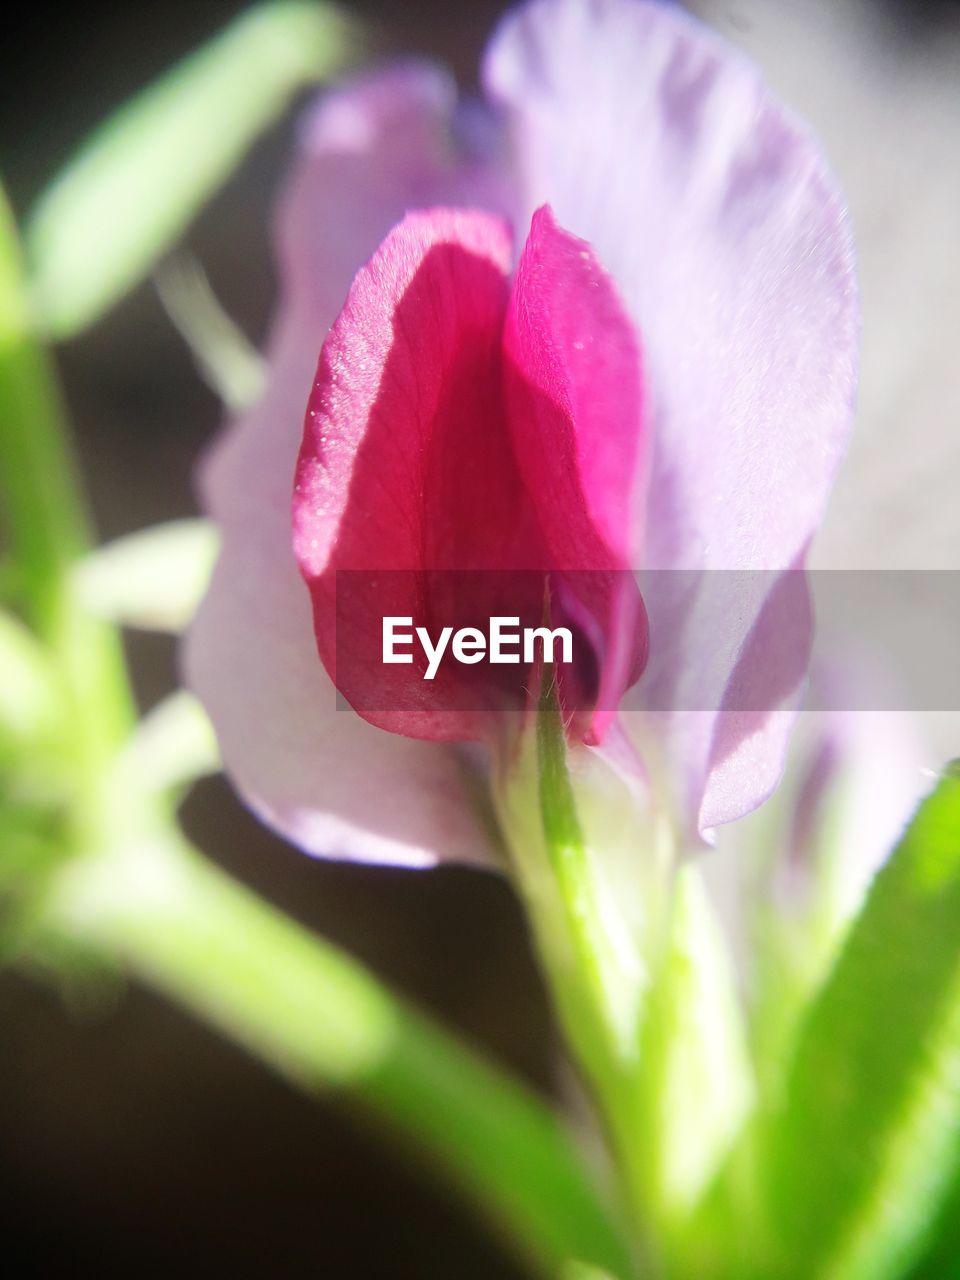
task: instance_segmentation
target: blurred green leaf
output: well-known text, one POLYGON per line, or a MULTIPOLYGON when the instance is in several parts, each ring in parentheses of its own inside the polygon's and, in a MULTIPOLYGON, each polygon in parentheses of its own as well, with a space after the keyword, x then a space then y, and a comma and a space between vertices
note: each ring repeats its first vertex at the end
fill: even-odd
POLYGON ((571 1261, 564 1266, 561 1272, 560 1280, 615 1280, 609 1273, 577 1261, 571 1261))
POLYGON ((49 733, 56 720, 58 711, 57 680, 50 657, 33 635, 20 621, 5 611, 0 610, 0 756, 2 763, 6 744, 29 743, 49 733))
POLYGON ((68 719, 63 683, 50 653, 16 617, 0 610, 0 965, 10 952, 16 952, 22 932, 26 895, 38 889, 65 845, 63 823, 69 792, 62 737, 68 719))
POLYGON ((178 690, 163 700, 142 719, 120 755, 117 766, 122 772, 123 780, 130 785, 149 792, 176 790, 218 770, 220 766, 219 748, 213 728, 200 702, 186 690, 178 690))
POLYGON ((960 774, 954 765, 923 804, 900 845, 879 875, 830 975, 801 1028, 782 1098, 767 1136, 762 1177, 767 1195, 770 1256, 753 1274, 812 1280, 875 1280, 903 1275, 921 1245, 960 1161, 960 774))
POLYGON ((927 1245, 920 1260, 914 1268, 909 1271, 909 1280, 960 1280, 960 1161, 958 1161, 949 1194, 943 1203, 931 1231, 927 1245))
POLYGON ((75 598, 84 609, 99 617, 140 629, 177 633, 187 625, 205 591, 217 552, 217 535, 211 522, 201 519, 183 519, 156 526, 121 538, 98 549, 79 562, 70 578, 75 598))
POLYGON ((255 401, 265 382, 265 364, 244 334, 219 303, 199 262, 189 255, 180 254, 158 268, 155 277, 157 292, 170 319, 191 351, 199 373, 229 409, 240 411, 255 401))
POLYGON ((59 338, 75 334, 93 322, 144 275, 177 238, 210 195, 227 178, 256 137, 276 120, 299 89, 336 71, 347 59, 351 42, 349 24, 334 8, 304 0, 274 0, 243 13, 226 30, 127 103, 96 131, 41 198, 28 223, 26 238, 34 314, 45 332, 59 338))

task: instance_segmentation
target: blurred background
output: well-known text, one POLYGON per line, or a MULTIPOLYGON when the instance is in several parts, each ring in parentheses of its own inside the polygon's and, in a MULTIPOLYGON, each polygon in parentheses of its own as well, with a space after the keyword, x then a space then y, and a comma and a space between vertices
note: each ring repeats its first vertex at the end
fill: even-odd
MULTIPOLYGON (((514 1277, 516 1269, 442 1191, 335 1105, 306 1101, 180 1012, 139 989, 122 990, 108 982, 62 995, 6 971, 0 974, 0 1238, 17 1276, 54 1276, 90 1267, 102 1274, 331 1275, 355 1280, 514 1277)), ((960 526, 954 497, 960 437, 960 388, 955 347, 960 313, 960 4, 941 0, 705 0, 694 7, 759 61, 773 84, 820 131, 848 192, 864 265, 865 355, 861 427, 817 554, 828 567, 958 567, 960 526)), ((184 809, 184 827, 202 848, 273 901, 359 956, 393 983, 547 1091, 562 1088, 549 1015, 518 910, 505 883, 491 875, 449 869, 417 874, 315 863, 273 838, 245 813, 219 778, 196 787, 184 809)), ((195 510, 190 471, 222 416, 148 283, 87 334, 57 351, 99 533, 105 539, 195 510)), ((0 119, 0 161, 14 206, 21 216, 88 128, 245 7, 225 0, 170 0, 162 5, 23 6, 8 17, 0 119)), ((274 290, 268 232, 271 204, 291 148, 292 117, 263 141, 191 230, 188 241, 226 307, 256 342, 265 336, 274 290)), ((480 49, 504 4, 409 0, 347 5, 375 25, 381 57, 410 51, 443 60, 472 91, 480 49)), ((160 636, 127 637, 140 704, 146 709, 177 684, 175 646, 160 636)))

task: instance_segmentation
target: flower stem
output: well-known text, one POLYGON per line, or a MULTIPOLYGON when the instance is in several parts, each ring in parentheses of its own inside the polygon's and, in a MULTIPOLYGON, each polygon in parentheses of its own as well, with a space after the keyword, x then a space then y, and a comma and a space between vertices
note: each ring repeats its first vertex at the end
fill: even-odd
POLYGON ((48 905, 47 919, 58 935, 101 948, 150 985, 200 1016, 299 1088, 311 1094, 330 1089, 378 1117, 441 1166, 538 1273, 554 1277, 573 1258, 623 1277, 628 1274, 623 1245, 563 1126, 546 1105, 444 1031, 388 993, 363 967, 270 906, 166 832, 119 851, 76 862, 66 869, 48 905))
POLYGON ((70 723, 79 792, 93 797, 92 775, 102 767, 133 724, 133 710, 117 634, 74 606, 68 582, 71 568, 90 546, 90 525, 80 492, 60 396, 49 357, 32 333, 15 224, 4 195, 0 188, 0 490, 4 499, 6 531, 17 568, 18 603, 40 639, 48 644, 63 674, 64 720, 70 723))
POLYGON ((597 850, 588 847, 570 773, 564 724, 553 684, 545 678, 536 714, 527 718, 501 752, 494 788, 494 802, 509 850, 517 885, 527 907, 535 941, 563 1035, 594 1101, 616 1172, 621 1207, 631 1217, 633 1252, 644 1275, 654 1274, 655 1252, 651 1246, 643 1192, 643 1145, 636 1123, 640 1109, 639 1074, 640 1029, 645 993, 645 974, 633 952, 618 942, 623 932, 610 917, 618 908, 599 892, 597 850))
POLYGON ((61 612, 64 578, 70 565, 86 548, 89 541, 88 518, 80 499, 68 443, 62 431, 61 407, 47 356, 32 337, 18 241, 14 221, 4 194, 0 192, 0 417, 4 466, 2 474, 9 532, 29 596, 29 607, 39 631, 54 631, 61 612))

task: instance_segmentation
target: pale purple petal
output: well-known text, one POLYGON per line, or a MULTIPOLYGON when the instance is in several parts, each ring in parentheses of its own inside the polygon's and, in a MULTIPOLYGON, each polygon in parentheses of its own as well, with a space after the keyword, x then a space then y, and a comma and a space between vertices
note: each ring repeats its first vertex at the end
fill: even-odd
MULTIPOLYGON (((561 224, 590 241, 615 280, 641 332, 650 400, 652 455, 646 519, 638 523, 635 551, 639 566, 658 569, 781 570, 800 564, 822 513, 849 432, 855 383, 857 319, 850 239, 840 200, 817 145, 768 93, 753 66, 677 7, 640 0, 538 0, 504 20, 486 62, 486 83, 507 114, 514 144, 520 216, 549 200, 561 224)), ((646 743, 654 742, 673 771, 679 808, 702 829, 736 817, 763 801, 778 778, 799 680, 770 671, 762 676, 784 711, 746 725, 700 710, 655 714, 655 720, 635 727, 646 743)), ((732 675, 765 603, 758 580, 744 581, 740 606, 716 611, 686 583, 661 581, 648 603, 651 627, 651 663, 637 690, 637 705, 663 707, 676 681, 694 682, 706 651, 725 653, 732 675)), ((697 706, 696 690, 688 690, 687 706, 697 706)))
POLYGON ((382 732, 336 704, 336 693, 316 654, 309 596, 292 556, 290 512, 293 477, 306 405, 321 344, 343 302, 353 276, 408 208, 426 204, 499 201, 495 170, 481 157, 466 157, 456 148, 455 88, 440 72, 414 65, 369 78, 325 98, 304 123, 301 158, 279 214, 282 295, 269 348, 269 383, 261 402, 223 435, 206 463, 202 479, 206 505, 220 526, 224 546, 211 587, 186 643, 185 676, 214 719, 227 771, 245 799, 271 826, 314 854, 425 866, 440 858, 482 862, 491 856, 491 836, 476 808, 467 761, 451 749, 382 732))

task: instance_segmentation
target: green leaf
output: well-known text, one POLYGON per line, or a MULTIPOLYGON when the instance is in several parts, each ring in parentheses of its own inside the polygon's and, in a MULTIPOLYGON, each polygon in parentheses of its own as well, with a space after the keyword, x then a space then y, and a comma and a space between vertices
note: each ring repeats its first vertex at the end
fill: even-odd
POLYGON ((144 276, 183 231, 198 210, 231 173, 254 140, 279 117, 297 90, 336 71, 346 61, 351 41, 348 23, 334 8, 302 0, 277 0, 257 6, 239 17, 226 30, 119 109, 89 140, 42 196, 29 221, 26 237, 35 317, 46 333, 62 339, 86 328, 144 276))
POLYGON ((237 411, 246 408, 256 400, 265 383, 265 363, 217 299, 199 262, 187 254, 179 254, 160 266, 154 276, 157 292, 169 317, 191 352, 200 375, 230 410, 237 411))
POLYGON ((571 1261, 564 1266, 561 1272, 560 1280, 613 1280, 612 1276, 607 1272, 577 1261, 571 1261))
POLYGON ((201 519, 182 519, 127 535, 86 556, 74 569, 71 580, 75 600, 92 615, 138 629, 179 633, 189 622, 206 589, 217 551, 217 535, 211 522, 201 519))
POLYGON ((919 1262, 909 1273, 909 1280, 960 1280, 960 1160, 958 1160, 950 1190, 940 1209, 936 1221, 931 1230, 928 1244, 919 1262))
POLYGON ((802 1025, 782 1097, 763 1145, 766 1155, 760 1174, 767 1192, 768 1259, 756 1274, 808 1280, 880 1280, 903 1275, 920 1248, 960 1160, 960 775, 954 765, 923 804, 899 846, 877 878, 830 975, 802 1025))
POLYGON ((220 759, 218 745, 212 725, 199 701, 185 690, 178 690, 164 699, 142 719, 119 756, 116 767, 120 771, 123 785, 151 793, 177 791, 202 777, 220 771, 220 759))
POLYGON ((25 626, 9 613, 0 610, 0 753, 1 764, 8 744, 28 744, 50 733, 58 718, 58 684, 50 656, 25 626))

